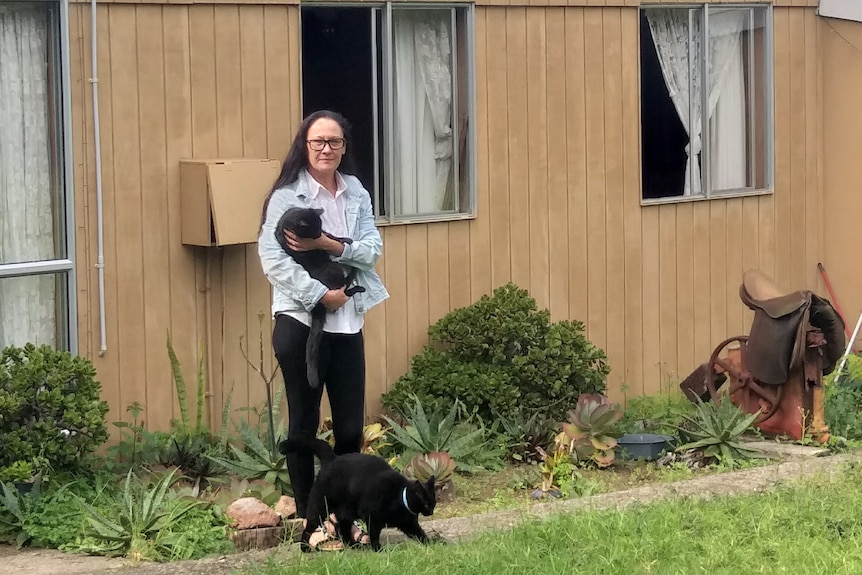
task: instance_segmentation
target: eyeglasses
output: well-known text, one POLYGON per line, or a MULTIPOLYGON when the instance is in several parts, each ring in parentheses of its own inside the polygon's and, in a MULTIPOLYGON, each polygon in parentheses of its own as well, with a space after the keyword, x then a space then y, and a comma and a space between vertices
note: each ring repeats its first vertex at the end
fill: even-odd
POLYGON ((344 146, 345 142, 344 138, 335 138, 331 139, 322 139, 306 140, 312 150, 317 151, 322 151, 327 144, 329 144, 331 150, 336 150, 340 149, 344 146))

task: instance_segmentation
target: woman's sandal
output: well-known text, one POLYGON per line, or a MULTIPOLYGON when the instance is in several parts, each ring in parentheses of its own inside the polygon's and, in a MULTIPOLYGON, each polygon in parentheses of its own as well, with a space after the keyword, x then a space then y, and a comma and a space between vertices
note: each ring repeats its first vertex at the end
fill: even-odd
MULTIPOLYGON (((344 549, 344 545, 337 535, 336 519, 331 515, 329 520, 312 532, 306 544, 311 550, 324 551, 340 551, 344 549)), ((370 537, 358 522, 354 521, 351 530, 351 537, 353 545, 366 545, 370 543, 370 537)))
POLYGON ((366 545, 370 544, 370 536, 362 527, 358 522, 354 521, 352 528, 352 539, 354 544, 361 545, 366 545))
POLYGON ((323 524, 312 532, 307 543, 308 547, 316 551, 342 551, 344 547, 341 541, 336 536, 332 535, 323 524))

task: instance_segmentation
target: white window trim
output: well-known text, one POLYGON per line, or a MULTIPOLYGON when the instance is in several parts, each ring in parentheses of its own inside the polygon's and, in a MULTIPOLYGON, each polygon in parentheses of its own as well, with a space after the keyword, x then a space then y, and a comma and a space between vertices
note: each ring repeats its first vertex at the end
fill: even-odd
POLYGON ((58 152, 62 151, 62 160, 59 166, 59 187, 63 190, 64 204, 66 257, 50 260, 9 264, 0 264, 0 279, 45 274, 64 274, 66 279, 66 341, 68 349, 72 354, 77 354, 79 346, 77 330, 77 297, 75 255, 75 221, 73 185, 72 123, 71 116, 70 42, 69 31, 69 9, 68 0, 27 0, 34 3, 49 2, 59 9, 59 45, 56 50, 54 56, 60 70, 55 97, 58 104, 57 117, 62 127, 55 144, 60 146, 58 152))
MULTIPOLYGON (((642 167, 639 181, 641 206, 730 199, 732 198, 761 196, 773 194, 775 185, 774 90, 774 28, 772 4, 762 3, 726 3, 709 2, 701 4, 652 4, 639 6, 639 13, 654 9, 700 9, 703 13, 703 34, 708 37, 708 19, 709 9, 740 8, 744 9, 759 8, 764 9, 765 18, 764 41, 764 72, 765 78, 763 99, 766 118, 764 137, 767 184, 763 189, 749 188, 737 190, 724 190, 712 193, 707 183, 702 194, 686 196, 672 196, 660 198, 644 198, 642 184, 642 167)), ((702 126, 702 150, 704 154, 708 149, 708 120, 705 116, 701 118, 702 126)), ((705 50, 703 59, 700 63, 702 76, 706 76, 708 68, 709 51, 705 50)), ((703 181, 708 182, 710 163, 706 161, 702 176, 703 181)), ((702 96, 702 105, 705 110, 708 95, 704 89, 702 96)), ((642 91, 642 76, 639 71, 638 77, 639 97, 642 91)), ((642 110, 639 109, 639 123, 642 131, 642 110)))

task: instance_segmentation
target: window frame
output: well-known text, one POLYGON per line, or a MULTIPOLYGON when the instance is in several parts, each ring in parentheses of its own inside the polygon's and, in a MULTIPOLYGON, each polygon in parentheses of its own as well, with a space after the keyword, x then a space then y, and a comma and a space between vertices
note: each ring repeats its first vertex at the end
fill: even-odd
MULTIPOLYGON (((643 114, 640 103, 643 91, 643 76, 640 65, 641 59, 640 46, 638 52, 639 138, 639 153, 641 164, 639 180, 641 206, 686 202, 714 200, 771 195, 775 190, 774 90, 775 86, 774 67, 774 24, 772 4, 763 2, 736 3, 706 2, 698 4, 693 3, 673 4, 669 3, 641 4, 638 9, 639 16, 651 10, 660 9, 697 10, 701 12, 703 21, 702 32, 702 44, 708 47, 709 29, 709 14, 711 10, 721 10, 731 8, 750 10, 762 10, 764 23, 763 44, 763 88, 764 120, 763 133, 764 147, 763 151, 765 167, 764 171, 765 185, 761 188, 756 187, 713 191, 709 182, 711 167, 708 154, 710 145, 709 119, 707 114, 701 114, 701 156, 708 159, 702 163, 701 176, 702 193, 688 196, 680 195, 657 198, 643 198, 643 167, 642 148, 643 114)), ((704 49, 703 57, 698 64, 702 78, 708 78, 710 50, 704 49)), ((708 90, 701 90, 701 110, 708 109, 708 90)), ((753 53, 754 39, 749 37, 748 44, 753 53)), ((753 71, 749 70, 749 79, 753 78, 753 71)))
MULTIPOLYGON (((380 226, 456 221, 476 218, 478 198, 477 187, 477 151, 476 56, 475 2, 405 2, 401 1, 337 2, 331 1, 309 2, 308 6, 321 7, 366 8, 371 11, 372 50, 370 54, 372 74, 376 75, 373 83, 374 161, 375 184, 370 191, 373 200, 375 225, 380 226), (382 194, 386 215, 380 215, 381 197, 380 180, 384 182, 383 190, 392 190, 394 178, 394 148, 391 144, 394 140, 394 88, 393 75, 394 67, 392 43, 393 33, 393 9, 398 11, 411 10, 450 10, 452 17, 452 44, 457 45, 456 23, 459 9, 464 11, 467 86, 461 86, 457 79, 458 72, 457 59, 453 50, 453 105, 452 116, 457 120, 457 91, 463 88, 468 92, 466 96, 468 119, 466 140, 468 163, 466 178, 468 187, 466 195, 468 206, 461 206, 460 211, 446 211, 404 215, 394 213, 394 197, 391 192, 382 194), (382 94, 377 90, 376 74, 382 75, 382 94), (377 64, 376 50, 382 50, 382 70, 377 64), (377 27, 377 13, 381 13, 382 26, 377 27), (379 170, 381 154, 383 158, 383 170, 379 170), (383 111, 382 118, 378 111, 380 106, 383 111), (381 141, 381 132, 386 141, 381 141)), ((462 191, 458 172, 460 163, 456 152, 453 156, 453 171, 458 193, 462 191)), ((453 137, 457 153, 457 123, 453 121, 453 137)))
POLYGON ((68 0, 22 0, 6 5, 7 9, 14 9, 14 4, 29 5, 48 4, 49 16, 49 30, 51 45, 51 63, 54 69, 47 70, 51 76, 53 107, 51 119, 54 133, 52 153, 55 159, 56 169, 54 176, 54 194, 59 200, 56 207, 63 212, 54 214, 54 223, 59 223, 63 232, 59 240, 63 242, 62 257, 40 261, 0 264, 0 279, 44 275, 56 275, 64 280, 59 283, 65 286, 64 302, 66 315, 58 318, 65 328, 65 337, 57 343, 57 349, 64 348, 74 354, 78 354, 76 269, 75 260, 75 204, 74 200, 72 141, 69 17, 68 0))

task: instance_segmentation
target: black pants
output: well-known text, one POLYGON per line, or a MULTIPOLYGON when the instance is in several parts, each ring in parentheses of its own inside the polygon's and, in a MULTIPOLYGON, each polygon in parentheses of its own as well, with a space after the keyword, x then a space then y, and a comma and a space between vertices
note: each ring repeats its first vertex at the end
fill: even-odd
MULTIPOLYGON (((364 416, 365 373, 364 341, 362 332, 349 335, 324 333, 321 344, 319 365, 321 386, 314 390, 308 385, 305 358, 306 343, 310 328, 293 318, 285 315, 278 315, 273 333, 273 347, 284 378, 288 405, 288 437, 316 437, 319 425, 322 394, 325 385, 331 408, 335 443, 334 450, 338 454, 360 451, 362 444, 364 416)), ((314 456, 294 453, 287 456, 286 461, 294 493, 298 517, 306 517, 308 499, 314 479, 314 456)))

